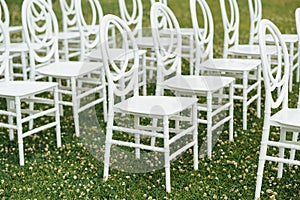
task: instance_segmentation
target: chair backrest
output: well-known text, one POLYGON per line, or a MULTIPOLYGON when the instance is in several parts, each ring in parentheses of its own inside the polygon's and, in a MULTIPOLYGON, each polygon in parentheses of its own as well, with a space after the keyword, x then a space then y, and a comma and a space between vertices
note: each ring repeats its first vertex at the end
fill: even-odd
POLYGON ((152 34, 153 38, 155 51, 157 59, 157 88, 156 95, 162 95, 162 91, 159 87, 160 83, 171 76, 176 75, 181 75, 181 62, 182 42, 182 37, 179 24, 174 14, 168 6, 158 2, 152 5, 150 14, 152 34), (161 27, 162 18, 164 18, 165 24, 161 27))
POLYGON ((104 16, 101 22, 100 27, 101 51, 106 74, 108 83, 108 89, 109 111, 110 113, 114 103, 120 100, 123 100, 133 95, 138 96, 139 95, 138 88, 138 73, 139 61, 138 48, 134 37, 132 32, 126 23, 120 18, 114 15, 109 14, 104 16), (116 55, 121 58, 122 62, 119 62, 115 55, 110 53, 112 48, 109 44, 109 27, 115 26, 116 34, 120 35, 122 40, 123 45, 120 47, 122 54, 116 55))
POLYGON ((9 12, 7 4, 5 0, 0 0, 0 14, 1 20, 5 27, 6 26, 8 27, 10 23, 9 12))
POLYGON ((142 26, 143 10, 142 1, 140 0, 132 0, 132 5, 128 6, 128 0, 126 5, 126 0, 119 0, 120 15, 121 17, 127 24, 131 29, 134 36, 137 37, 141 37, 142 35, 142 26))
POLYGON ((250 17, 250 31, 249 44, 253 44, 257 38, 258 36, 258 26, 260 21, 262 17, 262 5, 261 0, 248 0, 249 9, 250 17))
POLYGON ((280 108, 284 109, 288 108, 288 84, 290 63, 289 62, 289 56, 286 45, 282 38, 281 34, 278 28, 269 20, 263 19, 259 25, 259 33, 258 33, 262 64, 264 81, 266 94, 265 101, 265 117, 270 117, 272 109, 280 108), (277 48, 277 61, 275 65, 274 62, 270 62, 266 49, 267 43, 265 38, 267 34, 271 34, 273 38, 275 47, 277 48))
POLYGON ((22 7, 22 23, 24 32, 25 40, 27 43, 29 48, 31 72, 30 77, 32 80, 36 78, 35 70, 39 67, 43 66, 52 62, 59 62, 58 47, 58 25, 56 17, 52 9, 48 3, 44 0, 24 0, 22 7))
POLYGON ((0 19, 0 44, 3 48, 0 55, 0 81, 8 81, 10 80, 9 67, 9 46, 10 40, 8 31, 8 27, 6 23, 3 23, 0 19))
POLYGON ((196 44, 196 69, 195 74, 199 74, 200 70, 201 70, 199 67, 201 62, 202 62, 208 59, 212 59, 213 57, 213 44, 214 30, 214 26, 212 14, 210 9, 208 5, 205 0, 190 0, 190 8, 192 21, 194 32, 196 44), (202 13, 202 21, 200 24, 198 17, 201 15, 200 12, 202 13), (200 9, 199 13, 197 10, 200 9))
POLYGON ((84 60, 86 54, 90 52, 91 50, 96 48, 100 43, 100 31, 99 27, 101 20, 103 17, 103 13, 102 8, 98 0, 88 0, 88 2, 90 2, 85 4, 84 11, 82 7, 82 2, 86 2, 87 0, 77 0, 75 6, 76 13, 78 21, 78 26, 81 38, 80 37, 81 43, 81 60, 84 60), (90 18, 87 18, 87 13, 90 13, 89 14, 90 18))
POLYGON ((157 2, 163 3, 163 4, 167 5, 167 0, 151 0, 151 5, 157 2))
POLYGON ((238 5, 236 0, 220 0, 220 3, 222 18, 224 30, 224 42, 223 57, 226 58, 228 54, 228 48, 239 43, 239 26, 240 18, 238 5), (225 7, 229 6, 229 8, 228 9, 225 7), (226 12, 229 11, 230 13, 226 12), (228 4, 225 3, 228 2, 228 4))
POLYGON ((77 30, 77 23, 76 14, 75 5, 77 0, 60 0, 60 5, 62 13, 62 19, 63 31, 72 31, 77 30))

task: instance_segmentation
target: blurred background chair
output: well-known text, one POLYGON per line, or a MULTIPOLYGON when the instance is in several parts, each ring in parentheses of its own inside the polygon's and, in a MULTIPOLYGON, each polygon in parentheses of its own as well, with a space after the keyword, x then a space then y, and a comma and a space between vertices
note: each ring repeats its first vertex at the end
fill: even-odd
MULTIPOLYGON (((289 87, 289 91, 292 91, 293 81, 293 74, 296 69, 297 76, 296 74, 296 81, 299 82, 300 78, 300 68, 299 63, 300 55, 299 38, 297 34, 282 34, 282 37, 289 49, 290 70, 289 87)), ((262 17, 262 5, 261 0, 248 0, 250 16, 250 35, 249 44, 253 44, 258 42, 258 36, 257 38, 258 30, 258 25, 262 17)), ((273 39, 271 35, 267 35, 266 40, 270 43, 272 43, 273 39)), ((297 22, 295 26, 298 26, 297 22)), ((297 17, 296 14, 295 17, 297 17)))
MULTIPOLYGON (((8 8, 5 0, 0 0, 0 7, 2 15, 1 19, 7 28, 8 27, 9 34, 17 34, 17 33, 21 34, 21 37, 18 37, 9 43, 10 47, 10 60, 11 64, 9 65, 10 67, 10 80, 18 79, 21 80, 26 80, 29 78, 28 75, 29 71, 27 59, 28 59, 28 52, 29 50, 27 45, 23 40, 23 35, 22 26, 10 26, 10 17, 8 8)), ((0 49, 2 51, 3 49, 3 45, 0 49)))
MULTIPOLYGON (((73 116, 76 136, 80 136, 79 117, 79 113, 84 111, 99 103, 103 103, 103 107, 106 108, 105 87, 105 82, 100 78, 91 78, 90 74, 100 70, 103 66, 101 62, 73 61, 59 61, 58 44, 58 26, 56 17, 50 5, 45 0, 25 0, 22 6, 23 27, 26 41, 29 47, 30 57, 31 79, 36 80, 44 78, 48 78, 50 80, 54 80, 59 83, 59 87, 60 105, 72 106, 73 110, 73 116), (71 97, 71 101, 64 98, 64 95, 71 97)), ((104 110, 104 119, 107 115, 105 109, 104 110)))

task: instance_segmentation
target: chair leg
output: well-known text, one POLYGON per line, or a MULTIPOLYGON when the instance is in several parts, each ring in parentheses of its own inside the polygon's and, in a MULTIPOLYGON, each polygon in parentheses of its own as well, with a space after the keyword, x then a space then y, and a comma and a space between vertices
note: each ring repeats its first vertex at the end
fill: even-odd
MULTIPOLYGON (((12 111, 14 109, 15 105, 14 106, 14 101, 9 99, 6 99, 8 111, 12 111)), ((9 131, 9 137, 11 141, 14 140, 14 129, 10 128, 9 131)), ((13 116, 9 115, 8 117, 8 121, 9 125, 13 125, 13 116)))
POLYGON ((257 100, 257 117, 260 118, 261 118, 261 65, 258 66, 257 75, 257 79, 258 83, 257 92, 258 97, 257 100))
POLYGON ((259 159, 257 175, 256 187, 255 194, 255 198, 259 198, 260 196, 261 189, 262 183, 263 174, 265 162, 266 157, 267 153, 267 142, 269 137, 269 133, 270 127, 268 124, 266 127, 263 127, 263 132, 261 146, 259 159))
POLYGON ((197 118, 198 120, 197 108, 197 104, 195 104, 194 106, 193 104, 192 111, 192 122, 193 124, 191 125, 195 126, 195 128, 193 132, 193 140, 195 143, 193 148, 194 158, 194 170, 198 170, 198 157, 199 159, 198 150, 198 122, 197 118))
MULTIPOLYGON (((293 132, 292 142, 297 142, 298 140, 299 132, 293 132)), ((295 159, 295 155, 296 151, 295 149, 291 149, 290 156, 290 160, 294 160, 295 159)), ((294 165, 290 164, 289 167, 290 165, 290 167, 294 165)))
POLYGON ((169 132, 169 120, 167 116, 164 116, 163 118, 164 136, 164 151, 165 167, 166 185, 166 192, 171 192, 170 174, 170 155, 169 132))
POLYGON ((246 130, 247 128, 247 102, 248 96, 247 98, 248 92, 247 93, 248 85, 248 72, 244 71, 243 74, 243 130, 246 130))
MULTIPOLYGON (((138 116, 134 116, 134 127, 137 128, 139 124, 139 118, 138 116)), ((136 144, 140 144, 140 134, 137 134, 136 132, 135 137, 135 142, 136 144)), ((137 160, 138 159, 140 159, 140 148, 135 148, 135 152, 137 160)))
POLYGON ((56 132, 57 146, 58 148, 61 147, 61 135, 60 118, 59 101, 58 87, 55 87, 54 90, 54 102, 55 106, 54 104, 56 110, 55 113, 56 128, 56 132))
POLYGON ((231 83, 229 87, 229 99, 230 103, 229 114, 230 118, 229 125, 229 141, 234 141, 233 134, 233 125, 234 119, 233 121, 234 113, 234 100, 233 102, 234 94, 234 89, 233 84, 235 83, 231 83))
POLYGON ((24 155, 23 138, 22 120, 21 117, 21 102, 19 97, 15 97, 16 113, 17 132, 18 136, 18 141, 19 157, 19 161, 21 166, 25 165, 24 164, 24 155))
MULTIPOLYGON (((277 176, 278 178, 282 178, 283 168, 283 164, 284 163, 280 162, 278 164, 278 172, 277 176)), ((280 142, 284 142, 286 139, 286 130, 282 128, 280 130, 280 142)), ((284 150, 286 150, 282 147, 279 147, 279 158, 283 159, 284 157, 284 150)))
MULTIPOLYGON (((29 122, 29 130, 32 130, 33 129, 34 119, 31 119, 29 122)), ((29 105, 29 109, 31 113, 31 111, 34 111, 34 102, 30 102, 29 105)), ((31 96, 31 98, 35 97, 33 96, 35 95, 31 96)), ((32 114, 30 113, 30 117, 32 114)))
POLYGON ((211 92, 208 92, 207 95, 207 150, 208 158, 211 159, 212 155, 212 96, 211 92))
POLYGON ((103 97, 103 109, 104 121, 107 122, 107 116, 108 112, 107 109, 108 111, 107 104, 107 100, 106 87, 105 72, 103 68, 101 71, 101 75, 99 76, 103 77, 100 79, 102 79, 101 83, 103 86, 102 92, 103 94, 102 93, 103 97))
POLYGON ((71 79, 72 100, 73 108, 73 113, 75 129, 75 133, 78 138, 80 135, 79 126, 79 122, 78 105, 77 94, 76 83, 76 79, 77 78, 73 77, 71 79))
MULTIPOLYGON (((157 118, 153 118, 152 120, 152 124, 153 130, 152 130, 153 132, 154 128, 156 128, 158 123, 158 119, 157 118)), ((151 146, 155 146, 156 138, 155 137, 151 137, 151 146)))
POLYGON ((108 179, 109 171, 110 153, 111 149, 111 143, 113 132, 112 128, 113 126, 113 114, 110 114, 109 112, 108 117, 107 126, 107 130, 105 144, 104 162, 104 168, 103 179, 106 181, 108 179))

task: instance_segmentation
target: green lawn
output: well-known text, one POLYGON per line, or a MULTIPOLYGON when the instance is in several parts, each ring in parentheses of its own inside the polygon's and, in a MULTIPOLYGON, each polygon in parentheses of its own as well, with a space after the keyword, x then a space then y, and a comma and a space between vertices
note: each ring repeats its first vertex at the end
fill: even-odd
MULTIPOLYGON (((31 137, 25 138, 25 166, 21 167, 18 163, 18 155, 17 140, 10 141, 7 130, 0 128, 0 198, 5 199, 95 199, 241 199, 253 199, 255 187, 257 167, 263 120, 256 117, 256 105, 250 106, 248 131, 242 131, 242 104, 236 101, 234 109, 234 143, 229 143, 227 127, 221 132, 213 149, 213 157, 211 161, 204 157, 199 158, 199 171, 193 171, 192 153, 188 152, 174 161, 171 166, 171 177, 172 193, 166 194, 164 186, 165 181, 163 168, 147 173, 132 173, 115 170, 110 171, 111 176, 106 183, 102 179, 103 170, 102 155, 97 145, 102 146, 104 141, 105 124, 101 115, 101 106, 81 116, 81 120, 85 122, 81 138, 75 137, 72 121, 72 112, 69 108, 65 110, 65 115, 61 118, 62 136, 63 147, 57 150, 54 131, 44 131, 31 137), (98 122, 101 128, 100 133, 97 129, 98 122), (92 122, 90 119, 98 119, 92 122)), ((262 199, 300 199, 300 175, 298 167, 289 167, 285 165, 283 179, 277 179, 276 164, 267 162, 263 180, 262 199)), ((299 3, 295 0, 263 0, 263 17, 273 20, 283 33, 296 33, 294 12, 299 3)), ((222 53, 223 39, 223 27, 221 19, 219 1, 215 0, 207 0, 213 12, 215 27, 215 56, 220 57, 222 53)), ((189 12, 188 0, 168 0, 169 5, 178 18, 182 27, 191 27, 189 12)), ((240 40, 244 43, 248 42, 249 32, 249 16, 247 0, 238 0, 241 15, 240 40)), ((20 9, 22 0, 7 0, 11 14, 11 24, 15 25, 21 23, 20 9)), ((101 0, 104 13, 119 13, 118 0, 101 0)), ((298 96, 298 84, 294 84, 293 93, 290 93, 290 105, 295 107, 298 96)), ((149 26, 149 0, 144 0, 144 26, 149 26)), ((199 126, 199 147, 204 143, 205 131, 204 126, 199 126)), ((60 21, 62 15, 59 11, 59 0, 53 0, 53 5, 60 21)), ((278 129, 273 129, 269 137, 278 138, 278 129)), ((183 67, 188 68, 187 61, 183 67)))

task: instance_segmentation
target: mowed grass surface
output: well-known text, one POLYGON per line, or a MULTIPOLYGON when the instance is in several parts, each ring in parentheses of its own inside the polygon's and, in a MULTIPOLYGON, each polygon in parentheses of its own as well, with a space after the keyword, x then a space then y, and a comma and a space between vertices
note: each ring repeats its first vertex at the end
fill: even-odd
MULTIPOLYGON (((25 166, 21 167, 18 163, 18 155, 17 140, 9 141, 8 131, 0 128, 0 198, 5 199, 110 199, 253 199, 255 187, 259 150, 263 120, 256 117, 256 104, 250 106, 249 112, 248 131, 242 131, 242 107, 240 102, 235 102, 235 108, 234 127, 235 139, 234 143, 229 143, 227 127, 221 132, 216 144, 213 149, 213 157, 211 161, 204 157, 199 158, 199 171, 193 171, 192 152, 187 152, 172 163, 171 168, 171 177, 172 193, 166 194, 164 187, 164 168, 153 172, 136 174, 114 170, 110 171, 111 176, 106 183, 102 180, 103 164, 100 157, 95 158, 88 149, 93 147, 84 145, 85 141, 81 138, 75 138, 72 120, 72 110, 66 109, 61 121, 63 147, 57 150, 54 131, 45 131, 25 139, 25 166)), ((298 167, 289 167, 285 165, 284 176, 281 180, 277 179, 276 163, 267 163, 262 188, 263 194, 261 199, 299 199, 300 193, 300 175, 298 167)), ((296 0, 275 0, 269 1, 263 0, 263 17, 273 20, 284 33, 296 33, 294 14, 295 10, 299 4, 296 0)), ((219 0, 207 0, 213 12, 215 27, 215 56, 220 57, 222 53, 223 39, 223 29, 220 11, 219 0)), ((169 5, 178 18, 182 27, 191 27, 188 0, 168 0, 169 5)), ((242 43, 248 42, 249 32, 249 16, 247 0, 238 0, 241 15, 240 38, 242 43)), ((16 25, 21 24, 21 0, 7 1, 11 12, 11 24, 16 25)), ((119 14, 119 9, 117 0, 101 0, 104 13, 119 14)), ((295 107, 298 96, 298 84, 294 84, 293 92, 290 96, 290 106, 295 107)), ((144 0, 144 26, 149 27, 149 2, 144 0)), ((102 117, 101 106, 96 109, 101 130, 105 133, 105 124, 102 117)), ((205 126, 199 126, 199 148, 205 140, 205 126)), ((53 5, 59 20, 61 20, 61 14, 58 0, 54 0, 53 5)), ((272 129, 270 138, 278 138, 278 129, 272 129)), ((101 145, 105 141, 93 141, 93 145, 101 145)), ((186 61, 183 68, 188 69, 188 65, 186 61)), ((38 122, 42 124, 45 118, 38 122)), ((92 133, 95 127, 90 127, 92 133)), ((89 118, 80 119, 84 121, 89 118)))

